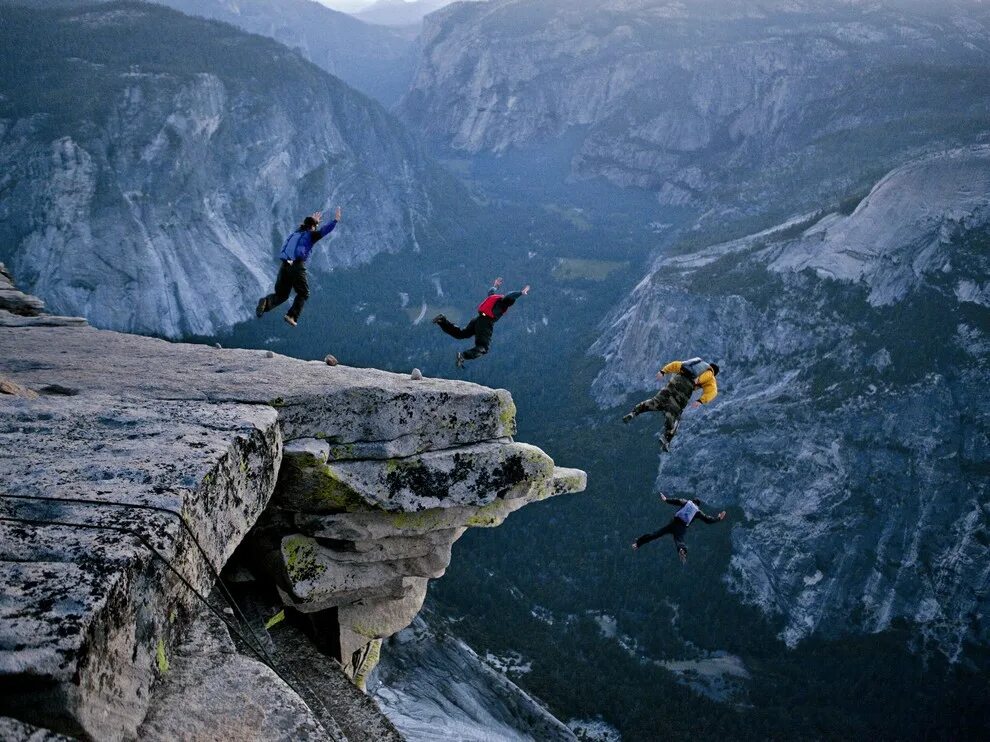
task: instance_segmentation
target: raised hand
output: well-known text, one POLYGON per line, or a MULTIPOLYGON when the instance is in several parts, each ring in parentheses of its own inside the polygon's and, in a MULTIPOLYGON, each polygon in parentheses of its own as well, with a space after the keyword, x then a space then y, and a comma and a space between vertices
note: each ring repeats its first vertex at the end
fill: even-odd
POLYGON ((662 370, 657 372, 656 377, 657 381, 662 381, 664 377, 664 373, 662 370))
POLYGON ((493 282, 493 286, 497 288, 501 286, 503 282, 503 280, 501 277, 497 277, 493 282))
POLYGON ((318 224, 322 219, 322 211, 315 211, 311 216, 311 218, 315 220, 318 224))
POLYGON ((719 521, 723 520, 725 519, 727 515, 726 511, 721 511, 717 516, 719 521))
POLYGON ((340 206, 337 206, 335 212, 335 221, 339 222, 340 220, 341 222, 342 211, 340 206))
POLYGON ((529 291, 530 291, 530 287, 529 285, 525 285, 521 291, 522 295, 528 295, 529 291))
POLYGON ((700 401, 696 401, 691 404, 692 409, 693 408, 698 408, 701 406, 701 402, 700 401))
POLYGON ((667 498, 665 494, 661 492, 660 494, 659 492, 659 497, 662 502, 666 502, 667 500, 667 498))

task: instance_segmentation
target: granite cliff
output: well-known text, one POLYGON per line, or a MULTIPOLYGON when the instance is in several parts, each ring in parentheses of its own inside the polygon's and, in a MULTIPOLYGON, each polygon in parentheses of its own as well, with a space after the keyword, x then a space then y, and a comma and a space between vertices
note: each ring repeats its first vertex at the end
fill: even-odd
POLYGON ((97 327, 175 337, 211 335, 251 316, 254 297, 271 290, 278 247, 304 214, 342 204, 345 222, 311 259, 314 274, 365 261, 382 252, 414 250, 438 228, 432 210, 457 188, 425 156, 399 123, 381 107, 280 44, 216 22, 189 17, 155 4, 117 2, 94 6, 36 10, 0 5, 0 56, 8 73, 0 81, 0 254, 26 290, 42 297, 55 312, 84 316, 97 327), (43 55, 36 54, 33 30, 43 26, 60 42, 43 55))
POLYGON ((428 580, 442 575, 451 558, 451 546, 468 527, 491 527, 528 502, 584 488, 584 472, 560 468, 536 447, 513 442, 515 408, 508 393, 471 384, 301 361, 269 353, 180 344, 91 328, 81 319, 46 315, 40 301, 16 291, 5 273, 0 284, 0 520, 3 592, 0 607, 0 707, 5 737, 26 739, 43 731, 105 739, 236 736, 241 739, 398 739, 396 731, 344 676, 360 684, 377 659, 382 640, 411 624, 422 604, 428 580))
POLYGON ((658 363, 700 353, 722 364, 720 399, 708 410, 686 413, 675 448, 679 466, 661 460, 658 487, 707 493, 741 508, 746 519, 733 529, 731 566, 723 578, 742 599, 782 622, 781 638, 791 646, 816 633, 827 637, 884 631, 896 623, 906 624, 923 646, 941 651, 953 661, 961 659, 967 645, 987 643, 988 512, 985 494, 990 453, 990 407, 981 391, 988 382, 988 248, 990 236, 990 147, 975 146, 921 158, 888 173, 857 205, 798 216, 771 229, 730 242, 664 255, 606 322, 593 351, 609 361, 593 385, 598 401, 608 407, 651 385, 658 363))
POLYGON ((818 2, 768 0, 673 2, 666 0, 496 0, 452 5, 427 17, 422 35, 422 52, 411 86, 397 110, 442 148, 470 154, 567 148, 562 157, 569 164, 559 176, 579 180, 601 178, 620 186, 651 189, 662 206, 714 210, 710 218, 764 213, 773 208, 799 208, 876 177, 920 149, 968 142, 986 130, 988 27, 987 9, 966 3, 818 2))

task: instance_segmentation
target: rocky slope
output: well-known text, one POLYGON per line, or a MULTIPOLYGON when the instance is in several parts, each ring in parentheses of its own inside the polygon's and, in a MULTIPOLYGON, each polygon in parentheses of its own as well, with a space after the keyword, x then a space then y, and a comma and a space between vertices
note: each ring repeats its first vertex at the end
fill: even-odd
POLYGON ((990 18, 979 4, 832 3, 705 0, 687 3, 658 0, 496 0, 486 3, 456 4, 427 17, 422 36, 423 50, 411 88, 399 107, 402 115, 442 146, 469 153, 503 153, 515 148, 551 149, 569 146, 570 178, 603 178, 618 185, 651 189, 665 206, 718 207, 717 216, 763 213, 770 207, 801 208, 899 164, 906 154, 939 143, 958 144, 986 132, 986 113, 990 93, 985 72, 990 62, 990 18))
POLYGON ((375 25, 371 18, 365 22, 345 13, 337 12, 314 0, 280 0, 275 4, 258 0, 165 0, 162 4, 191 15, 205 17, 230 23, 246 31, 269 37, 293 49, 298 49, 303 56, 331 74, 387 106, 394 105, 406 90, 415 62, 414 36, 375 25))
POLYGON ((346 222, 317 251, 311 264, 317 272, 366 260, 383 251, 418 249, 420 239, 433 233, 432 210, 451 183, 425 159, 414 142, 383 109, 277 43, 150 4, 112 3, 86 9, 32 10, 4 6, 0 11, 0 36, 7 73, 0 82, 0 190, 0 253, 25 288, 42 297, 55 312, 83 315, 100 327, 173 336, 211 334, 251 315, 255 298, 270 290, 278 246, 305 213, 341 204, 346 222), (44 25, 60 42, 43 56, 36 53, 32 30, 44 25))
POLYGON ((411 626, 398 633, 388 641, 386 654, 376 671, 372 684, 376 699, 407 740, 457 739, 463 742, 485 742, 489 740, 576 740, 574 733, 516 685, 487 664, 469 647, 443 629, 433 629, 436 617, 419 616, 411 626))
POLYGON ((10 286, 0 285, 0 460, 0 572, 0 710, 16 739, 31 737, 30 725, 98 739, 208 737, 237 728, 237 738, 393 739, 388 722, 360 722, 369 715, 332 680, 342 671, 297 631, 301 622, 358 683, 373 666, 382 639, 410 624, 421 606, 428 578, 442 576, 453 542, 470 526, 492 526, 529 501, 584 488, 583 472, 558 469, 542 450, 512 442, 514 407, 507 391, 297 360, 267 353, 178 344, 89 328, 75 319, 42 315, 10 286), (258 571, 250 579, 282 597, 282 618, 259 626, 221 595, 206 598, 238 544, 242 561, 258 571))
POLYGON ((353 14, 367 23, 399 27, 414 27, 420 24, 425 16, 445 6, 450 4, 450 0, 377 0, 367 7, 353 14))
POLYGON ((990 406, 980 391, 987 385, 990 315, 987 287, 990 222, 990 149, 984 145, 923 158, 887 174, 852 212, 806 215, 763 233, 704 249, 663 256, 606 324, 593 351, 608 361, 593 390, 602 405, 617 405, 634 389, 644 396, 660 363, 698 353, 721 362, 720 398, 709 410, 686 412, 672 456, 662 458, 658 486, 667 491, 695 491, 742 508, 746 519, 733 528, 733 556, 726 580, 742 598, 782 621, 782 638, 791 646, 808 636, 882 631, 898 621, 913 625, 915 635, 957 660, 968 642, 987 643, 987 588, 990 572, 985 557, 990 525, 985 495, 990 461, 990 406))

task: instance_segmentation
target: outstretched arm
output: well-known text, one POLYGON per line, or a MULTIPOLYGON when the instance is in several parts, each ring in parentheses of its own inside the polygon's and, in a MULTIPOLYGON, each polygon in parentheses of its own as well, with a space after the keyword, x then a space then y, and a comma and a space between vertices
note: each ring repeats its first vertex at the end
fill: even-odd
POLYGON ((727 515, 725 511, 721 511, 717 516, 711 516, 699 510, 695 517, 699 518, 709 524, 715 523, 725 519, 727 515))
POLYGON ((677 373, 681 370, 682 364, 680 361, 673 361, 664 366, 657 374, 656 377, 659 381, 667 374, 677 373))
MULTIPOLYGON (((313 236, 313 242, 314 244, 331 232, 339 222, 341 218, 341 208, 337 206, 334 219, 321 226, 313 236)), ((317 212, 313 216, 319 220, 322 212, 317 212)))
POLYGON ((668 498, 662 493, 659 494, 661 501, 676 507, 682 507, 687 504, 686 500, 678 498, 668 498))
POLYGON ((520 297, 528 294, 530 288, 527 284, 522 290, 508 293, 496 302, 494 313, 499 317, 515 303, 520 297))

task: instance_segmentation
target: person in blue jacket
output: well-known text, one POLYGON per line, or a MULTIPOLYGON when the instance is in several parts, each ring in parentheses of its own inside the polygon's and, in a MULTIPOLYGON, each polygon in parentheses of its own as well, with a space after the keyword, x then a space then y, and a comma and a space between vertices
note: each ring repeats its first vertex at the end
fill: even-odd
POLYGON ((293 327, 297 326, 298 320, 303 307, 309 296, 309 290, 305 264, 310 255, 315 244, 332 231, 341 219, 341 208, 337 206, 334 220, 321 227, 322 212, 318 211, 304 219, 298 228, 285 241, 279 255, 281 266, 275 283, 274 292, 260 299, 256 308, 256 315, 259 319, 267 312, 286 301, 294 290, 296 295, 292 305, 284 317, 285 321, 293 327))
POLYGON ((669 523, 658 531, 640 536, 631 544, 634 550, 638 549, 645 544, 669 534, 673 537, 678 555, 682 563, 686 562, 688 549, 684 540, 688 527, 696 517, 706 523, 711 524, 724 520, 727 512, 722 511, 716 516, 712 516, 705 513, 700 509, 701 503, 699 499, 686 500, 678 498, 668 498, 663 493, 659 493, 659 497, 662 502, 679 508, 669 523))

